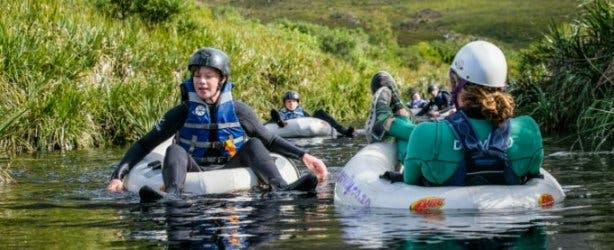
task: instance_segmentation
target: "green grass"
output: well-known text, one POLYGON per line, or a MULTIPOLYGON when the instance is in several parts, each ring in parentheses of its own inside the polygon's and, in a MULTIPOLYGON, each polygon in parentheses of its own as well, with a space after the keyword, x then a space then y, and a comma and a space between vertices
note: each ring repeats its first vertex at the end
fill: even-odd
MULTIPOLYGON (((461 27, 445 40, 425 41, 398 46, 396 24, 410 13, 427 8, 426 1, 399 5, 396 0, 383 7, 366 1, 315 2, 316 6, 326 6, 319 14, 324 17, 336 14, 339 26, 323 26, 293 18, 264 25, 258 21, 244 19, 236 9, 225 7, 210 8, 204 5, 182 0, 136 0, 127 5, 125 1, 113 0, 82 1, 74 0, 57 0, 26 1, 8 0, 0 10, 0 113, 6 116, 0 126, 0 153, 62 150, 120 145, 136 140, 152 127, 155 121, 179 101, 178 85, 187 75, 186 64, 192 53, 199 47, 212 46, 226 51, 231 59, 231 78, 236 84, 234 96, 252 106, 263 120, 267 118, 268 110, 281 105, 280 96, 289 89, 298 90, 304 98, 302 103, 307 110, 324 109, 343 122, 364 120, 370 103, 369 84, 372 73, 385 69, 394 75, 404 91, 411 87, 423 88, 433 80, 446 84, 449 62, 459 46, 481 34, 463 34, 461 27), (364 15, 360 29, 346 29, 350 17, 364 15), (352 15, 341 14, 340 9, 352 11, 352 15), (358 9, 346 8, 350 3, 358 9)), ((464 16, 483 14, 491 19, 502 13, 485 15, 496 6, 486 1, 472 3, 476 12, 444 1, 431 3, 428 8, 444 12, 449 5, 464 16)), ((513 48, 515 42, 502 43, 511 67, 510 79, 515 80, 525 67, 517 62, 521 56, 513 48)), ((594 103, 583 120, 578 120, 578 124, 592 124, 591 117, 601 117, 601 110, 611 110, 611 102, 594 103)), ((296 9, 289 10, 296 18, 306 13, 299 7, 307 2, 296 1, 296 9)), ((561 106, 544 95, 539 101, 546 107, 561 106)), ((289 8, 286 1, 271 1, 280 12, 289 8)), ((546 110, 540 110, 531 113, 543 115, 542 124, 549 122, 546 110)), ((542 80, 528 83, 525 89, 537 89, 542 80)), ((526 79, 547 79, 537 77, 540 72, 530 72, 526 79)), ((537 10, 556 5, 546 0, 537 10)), ((455 16, 447 14, 435 21, 439 23, 455 16)), ((472 26, 459 19, 449 24, 472 26)), ((525 16, 537 16, 532 11, 525 16)), ((264 11, 254 6, 253 11, 264 11)), ((572 110, 562 110, 570 115, 572 110)))
POLYGON ((392 39, 403 47, 413 45, 422 41, 445 40, 445 36, 460 34, 487 38, 503 42, 515 48, 525 47, 533 41, 539 39, 550 23, 566 20, 574 13, 579 3, 575 0, 541 0, 537 2, 528 0, 503 0, 499 1, 477 0, 421 0, 401 1, 379 0, 339 0, 335 1, 319 0, 278 0, 274 1, 266 0, 238 1, 232 0, 204 0, 208 6, 219 6, 228 5, 238 8, 243 15, 260 20, 266 23, 273 22, 283 18, 320 24, 333 27, 360 28, 366 31, 374 41, 390 44, 387 40, 392 39))
MULTIPOLYGON (((367 81, 372 73, 383 67, 395 71, 399 67, 380 60, 368 61, 363 52, 369 47, 354 47, 347 51, 345 58, 321 50, 322 41, 316 37, 290 29, 264 25, 243 19, 231 10, 211 10, 207 8, 188 5, 181 12, 165 20, 153 21, 132 10, 122 12, 121 18, 98 7, 86 1, 14 1, 6 2, 0 12, 0 93, 5 97, 0 100, 0 112, 10 118, 2 123, 0 142, 2 152, 24 152, 97 147, 131 142, 143 135, 166 110, 178 103, 178 84, 187 76, 186 65, 189 57, 198 47, 213 46, 225 51, 231 56, 232 80, 236 82, 235 98, 243 100, 253 107, 263 118, 269 109, 280 105, 279 96, 288 89, 295 89, 307 97, 304 103, 307 109, 324 108, 342 120, 355 120, 363 116, 369 101, 367 81)), ((104 6, 114 3, 107 1, 97 1, 104 6)))
POLYGON ((13 180, 9 173, 10 168, 10 164, 0 164, 0 188, 2 188, 1 186, 5 184, 11 183, 13 180))

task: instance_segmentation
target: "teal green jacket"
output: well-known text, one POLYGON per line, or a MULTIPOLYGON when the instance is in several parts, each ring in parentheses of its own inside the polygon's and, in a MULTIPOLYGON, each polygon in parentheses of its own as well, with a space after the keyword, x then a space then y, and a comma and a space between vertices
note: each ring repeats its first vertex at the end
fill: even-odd
MULTIPOLYGON (((451 177, 465 156, 460 142, 456 139, 450 126, 447 122, 441 121, 439 122, 424 122, 417 125, 409 137, 404 160, 404 182, 413 185, 421 184, 421 177, 435 184, 443 184, 451 177)), ((523 177, 529 174, 538 174, 543 158, 543 145, 540 130, 536 122, 530 116, 520 116, 511 120, 510 139, 507 155, 514 173, 519 177, 523 177)), ((469 118, 470 122, 481 141, 486 141, 493 126, 486 120, 469 118)))

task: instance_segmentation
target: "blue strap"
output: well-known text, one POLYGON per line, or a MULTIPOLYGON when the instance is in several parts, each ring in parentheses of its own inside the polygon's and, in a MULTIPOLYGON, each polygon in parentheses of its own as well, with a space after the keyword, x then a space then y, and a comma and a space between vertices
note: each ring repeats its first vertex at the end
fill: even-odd
POLYGON ((446 184, 451 185, 509 184, 520 184, 519 179, 513 172, 506 154, 510 130, 510 121, 508 120, 491 131, 486 145, 481 143, 467 116, 462 110, 446 118, 455 136, 462 144, 465 155, 464 159, 459 165, 456 171, 446 184))

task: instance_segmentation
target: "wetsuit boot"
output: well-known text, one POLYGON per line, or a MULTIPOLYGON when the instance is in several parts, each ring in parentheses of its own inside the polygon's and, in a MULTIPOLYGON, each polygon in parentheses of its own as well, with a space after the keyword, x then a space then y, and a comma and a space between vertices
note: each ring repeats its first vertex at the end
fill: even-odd
POLYGON ((275 110, 271 110, 270 113, 271 118, 280 128, 282 127, 284 127, 288 124, 282 119, 281 118, 281 114, 280 116, 279 111, 275 110))
POLYGON ((272 186, 278 190, 285 191, 290 191, 294 190, 301 191, 311 192, 315 191, 316 187, 318 183, 318 180, 316 176, 310 173, 301 177, 296 181, 290 184, 284 185, 274 185, 272 186))
POLYGON ((163 196, 148 186, 143 186, 139 191, 140 202, 143 203, 149 203, 156 202, 161 199, 163 198, 163 196))

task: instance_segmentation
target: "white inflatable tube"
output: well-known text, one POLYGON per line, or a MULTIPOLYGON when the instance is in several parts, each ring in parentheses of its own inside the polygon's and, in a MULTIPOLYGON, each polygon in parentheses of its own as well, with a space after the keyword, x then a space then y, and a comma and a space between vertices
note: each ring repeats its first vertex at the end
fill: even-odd
MULTIPOLYGON (((211 194, 228 193, 246 190, 250 189, 258 184, 258 178, 248 166, 243 168, 238 168, 214 170, 201 172, 188 172, 186 178, 185 186, 183 192, 195 194, 211 194)), ((140 162, 131 169, 124 182, 127 190, 131 192, 138 193, 141 187, 146 185, 157 191, 163 187, 161 168, 153 168, 147 164, 158 161, 163 162, 166 149, 171 143, 171 138, 158 146, 140 162)), ((287 183, 291 183, 299 179, 299 172, 292 162, 286 158, 280 155, 272 153, 271 155, 274 159, 280 173, 287 183)))
POLYGON ((535 178, 522 185, 492 185, 457 187, 425 187, 405 184, 401 182, 393 183, 378 177, 385 172, 394 170, 397 163, 396 158, 396 146, 391 143, 374 143, 368 145, 359 151, 345 166, 337 176, 336 181, 334 195, 335 204, 362 207, 373 207, 407 209, 414 211, 462 209, 493 210, 543 208, 547 208, 559 203, 564 199, 565 195, 559 183, 546 171, 542 168, 540 171, 544 178, 535 178))
POLYGON ((287 124, 286 126, 280 128, 276 123, 268 123, 264 125, 266 129, 275 134, 285 138, 299 138, 322 137, 336 137, 336 131, 325 121, 317 118, 311 117, 301 117, 288 120, 286 120, 287 124))

